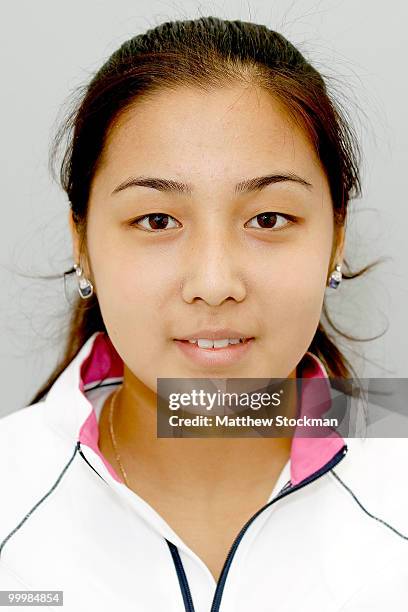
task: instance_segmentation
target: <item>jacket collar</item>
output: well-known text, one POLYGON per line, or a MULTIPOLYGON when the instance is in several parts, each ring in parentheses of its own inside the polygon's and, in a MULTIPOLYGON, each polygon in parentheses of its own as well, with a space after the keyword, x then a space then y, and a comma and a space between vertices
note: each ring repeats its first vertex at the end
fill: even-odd
MULTIPOLYGON (((102 381, 114 383, 123 381, 123 362, 107 334, 101 331, 93 333, 83 345, 75 357, 52 385, 45 399, 45 418, 48 425, 73 444, 79 441, 93 450, 100 458, 113 478, 119 482, 123 482, 112 466, 101 453, 98 447, 99 429, 95 408, 84 393, 102 381)), ((345 444, 344 439, 334 430, 328 436, 316 438, 293 436, 290 459, 290 470, 291 482, 294 486, 327 464, 345 444)), ((306 352, 298 366, 298 377, 303 379, 301 387, 301 415, 316 416, 325 412, 329 409, 331 401, 329 376, 321 360, 311 352, 306 352), (322 379, 322 384, 318 385, 319 401, 312 400, 316 397, 316 385, 311 385, 310 381, 317 378, 322 379)))

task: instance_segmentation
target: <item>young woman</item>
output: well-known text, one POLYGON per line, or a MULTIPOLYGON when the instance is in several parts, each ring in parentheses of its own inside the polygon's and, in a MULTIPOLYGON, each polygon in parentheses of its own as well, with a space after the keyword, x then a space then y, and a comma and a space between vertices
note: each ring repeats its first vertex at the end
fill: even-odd
MULTIPOLYGON (((69 139, 61 169, 61 181, 69 199, 74 265, 79 293, 73 310, 64 358, 29 406, 0 422, 1 483, 0 530, 0 589, 63 591, 63 607, 69 612, 90 610, 219 612, 407 610, 408 600, 408 495, 404 484, 407 448, 403 440, 274 437, 168 438, 157 436, 157 378, 301 378, 300 411, 308 410, 308 383, 313 379, 352 378, 353 369, 323 327, 326 287, 338 288, 344 272, 345 224, 349 199, 359 193, 358 148, 352 131, 329 94, 321 76, 285 37, 258 24, 209 18, 163 24, 125 42, 96 73, 56 139, 56 152, 67 132, 69 139)), ((56 610, 57 600, 49 598, 48 605, 56 610)))

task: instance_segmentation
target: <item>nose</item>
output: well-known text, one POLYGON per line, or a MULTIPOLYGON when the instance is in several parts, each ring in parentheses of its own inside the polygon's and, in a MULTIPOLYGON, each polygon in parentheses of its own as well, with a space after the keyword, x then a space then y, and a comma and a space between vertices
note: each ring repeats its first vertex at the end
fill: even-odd
POLYGON ((198 236, 193 236, 186 255, 186 264, 181 284, 182 298, 190 304, 196 300, 202 300, 211 306, 218 306, 228 299, 232 299, 238 302, 242 301, 246 295, 246 289, 242 267, 243 255, 239 253, 238 241, 234 241, 230 233, 219 229, 215 229, 212 223, 211 230, 207 229, 198 236))

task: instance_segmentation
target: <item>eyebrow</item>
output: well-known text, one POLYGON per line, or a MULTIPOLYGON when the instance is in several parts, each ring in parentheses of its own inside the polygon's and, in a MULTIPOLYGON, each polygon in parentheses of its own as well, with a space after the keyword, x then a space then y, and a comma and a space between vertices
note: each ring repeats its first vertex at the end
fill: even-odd
MULTIPOLYGON (((181 194, 192 195, 194 187, 188 183, 184 183, 169 179, 154 177, 140 176, 138 177, 130 177, 118 185, 113 191, 111 196, 130 187, 136 187, 138 186, 152 188, 160 191, 181 194)), ((277 183, 290 181, 300 184, 311 190, 312 184, 294 173, 279 173, 277 174, 271 174, 244 180, 237 183, 234 189, 235 194, 240 194, 263 190, 266 186, 277 183)))

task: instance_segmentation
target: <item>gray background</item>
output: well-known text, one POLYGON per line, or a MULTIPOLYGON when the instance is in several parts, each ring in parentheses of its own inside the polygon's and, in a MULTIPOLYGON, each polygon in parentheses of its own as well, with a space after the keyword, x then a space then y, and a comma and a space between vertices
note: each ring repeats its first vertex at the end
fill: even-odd
POLYGON ((338 342, 356 366, 361 377, 408 377, 408 273, 408 212, 405 181, 408 167, 407 76, 407 34, 408 4, 403 0, 384 3, 349 0, 212 2, 117 1, 113 2, 87 1, 24 0, 2 4, 1 47, 1 142, 2 216, 0 243, 0 279, 2 288, 0 304, 0 360, 3 394, 0 415, 6 414, 26 405, 53 367, 60 352, 68 308, 61 280, 41 281, 35 276, 61 273, 73 265, 67 219, 68 205, 65 195, 51 179, 48 168, 48 153, 51 136, 71 91, 86 80, 122 41, 164 21, 191 18, 207 15, 262 23, 283 33, 325 74, 335 78, 331 86, 342 103, 346 105, 363 147, 363 198, 352 203, 347 240, 347 255, 353 266, 361 266, 385 254, 389 260, 362 279, 347 281, 328 297, 328 304, 337 324, 360 338, 387 332, 375 341, 349 344, 344 339, 338 342))

